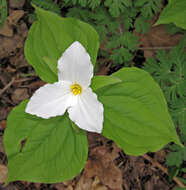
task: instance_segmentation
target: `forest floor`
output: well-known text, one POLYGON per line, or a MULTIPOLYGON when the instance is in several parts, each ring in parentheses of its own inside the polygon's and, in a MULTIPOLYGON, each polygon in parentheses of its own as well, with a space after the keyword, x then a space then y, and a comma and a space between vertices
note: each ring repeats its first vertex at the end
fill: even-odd
MULTIPOLYGON (((88 133, 89 149, 89 156, 84 170, 75 178, 73 180, 62 183, 54 184, 48 184, 32 183, 21 181, 14 182, 7 185, 0 184, 0 190, 124 190, 168 190, 172 189, 177 185, 174 179, 170 183, 167 173, 165 162, 168 150, 164 149, 154 153, 150 153, 146 155, 137 157, 125 155, 121 149, 120 149, 111 141, 98 134, 88 133)), ((28 33, 29 28, 31 24, 28 19, 29 12, 28 11, 23 4, 15 4, 13 3, 9 5, 9 15, 3 29, 0 30, 0 183, 6 178, 7 170, 7 160, 5 151, 3 147, 3 134, 6 127, 6 120, 10 111, 23 100, 30 98, 33 92, 44 84, 38 77, 31 66, 26 62, 24 55, 24 43, 28 33)), ((156 27, 152 27, 147 34, 138 36, 140 37, 140 46, 139 50, 142 55, 142 59, 145 59, 153 55, 155 50, 148 47, 166 47, 168 48, 176 45, 181 37, 181 33, 173 36, 168 35, 164 27, 160 25, 156 27)), ((105 66, 101 65, 99 69, 98 74, 104 75, 110 72, 109 65, 105 66)))

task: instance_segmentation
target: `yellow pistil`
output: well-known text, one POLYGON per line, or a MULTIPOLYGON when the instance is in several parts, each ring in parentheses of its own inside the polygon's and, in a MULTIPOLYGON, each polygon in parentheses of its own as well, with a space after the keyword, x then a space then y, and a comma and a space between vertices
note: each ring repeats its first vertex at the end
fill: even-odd
POLYGON ((82 87, 78 84, 74 84, 70 86, 71 90, 74 95, 77 95, 81 93, 82 91, 82 87))

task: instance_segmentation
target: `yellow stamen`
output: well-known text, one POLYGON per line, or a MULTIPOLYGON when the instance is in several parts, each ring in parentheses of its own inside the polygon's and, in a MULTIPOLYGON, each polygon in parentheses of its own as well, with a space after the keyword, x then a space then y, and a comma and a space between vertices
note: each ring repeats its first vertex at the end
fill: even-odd
POLYGON ((71 90, 74 95, 77 95, 81 93, 82 91, 82 87, 78 84, 74 84, 70 86, 71 90))

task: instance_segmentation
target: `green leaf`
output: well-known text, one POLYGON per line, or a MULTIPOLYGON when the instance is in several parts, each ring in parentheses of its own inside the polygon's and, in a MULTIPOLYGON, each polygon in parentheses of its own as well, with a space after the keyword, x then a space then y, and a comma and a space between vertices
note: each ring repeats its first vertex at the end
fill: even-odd
POLYGON ((46 10, 47 10, 57 13, 55 14, 60 14, 60 9, 58 5, 51 0, 39 0, 41 1, 35 0, 31 0, 31 3, 35 4, 37 6, 46 10))
POLYGON ((126 29, 127 30, 131 29, 129 28, 133 26, 133 14, 131 17, 130 13, 130 9, 129 11, 126 7, 125 12, 125 14, 122 14, 121 17, 121 21, 123 25, 124 23, 124 26, 126 29))
POLYGON ((171 182, 175 176, 177 176, 179 173, 179 168, 178 168, 174 166, 172 167, 168 167, 168 172, 169 182, 171 182))
MULTIPOLYGON (((183 177, 178 177, 179 180, 186 185, 186 179, 182 178, 183 177)), ((184 189, 186 190, 186 188, 184 189)))
POLYGON ((87 0, 79 0, 79 4, 83 7, 85 7, 87 4, 87 0))
POLYGON ((161 5, 161 0, 148 0, 141 9, 142 15, 143 16, 146 18, 150 19, 151 18, 152 18, 155 13, 157 13, 161 5))
POLYGON ((75 41, 79 41, 86 49, 90 55, 92 63, 95 65, 99 46, 98 34, 90 25, 80 21, 74 18, 62 18, 56 14, 42 9, 35 6, 36 12, 38 19, 32 26, 29 32, 28 38, 27 38, 25 46, 25 55, 28 61, 34 68, 36 72, 37 72, 41 79, 49 83, 53 83, 53 82, 57 81, 57 73, 54 73, 52 68, 57 68, 57 61, 65 50, 75 41), (42 58, 46 57, 50 60, 55 60, 54 62, 50 62, 49 61, 47 65, 42 58))
POLYGON ((1 28, 4 24, 8 13, 7 8, 7 1, 5 0, 0 0, 0 30, 1 28))
POLYGON ((137 47, 139 43, 138 41, 138 37, 133 35, 131 32, 125 32, 123 36, 121 36, 121 38, 122 44, 130 50, 135 50, 137 47))
POLYGON ((47 57, 43 57, 44 62, 46 63, 52 72, 56 75, 57 75, 56 72, 57 74, 57 69, 56 64, 57 66, 56 60, 52 60, 52 59, 47 57))
POLYGON ((171 23, 167 25, 166 24, 166 29, 169 34, 172 35, 176 34, 177 33, 184 33, 184 30, 183 29, 176 26, 175 24, 171 23))
POLYGON ((186 102, 186 87, 185 89, 186 83, 186 66, 185 68, 186 55, 184 51, 185 44, 183 43, 185 38, 186 37, 182 38, 179 45, 171 49, 171 50, 168 55, 167 55, 165 51, 161 51, 163 50, 157 52, 156 59, 152 58, 151 57, 145 65, 144 69, 152 74, 154 78, 160 85, 165 95, 166 99, 168 103, 170 112, 175 124, 175 126, 178 126, 180 130, 181 140, 184 142, 186 138, 186 112, 185 108, 186 102))
POLYGON ((181 152, 170 152, 166 160, 166 164, 169 166, 175 166, 179 168, 181 165, 183 161, 181 152))
POLYGON ((89 3, 89 7, 93 9, 94 9, 100 5, 101 1, 102 0, 89 0, 88 3, 89 3))
POLYGON ((160 16, 158 20, 155 25, 161 24, 165 24, 174 23, 175 25, 184 29, 186 29, 186 1, 184 0, 173 0, 168 2, 170 3, 165 7, 160 16))
POLYGON ((179 171, 186 173, 186 168, 183 168, 179 171))
POLYGON ((144 34, 145 33, 147 32, 150 26, 150 24, 148 23, 146 18, 142 16, 141 16, 137 18, 135 22, 135 27, 137 32, 140 33, 140 32, 144 34))
POLYGON ((172 190, 186 190, 186 188, 182 187, 184 188, 180 187, 177 187, 172 190))
POLYGON ((91 88, 95 91, 108 85, 115 84, 119 82, 121 82, 121 80, 119 78, 111 76, 94 76, 91 82, 91 88))
POLYGON ((169 166, 175 166, 179 168, 181 165, 183 161, 181 152, 180 151, 178 152, 170 152, 168 155, 167 159, 166 160, 166 164, 169 166))
POLYGON ((131 0, 106 0, 104 3, 104 5, 109 7, 109 11, 112 16, 114 17, 118 17, 120 14, 120 13, 124 7, 130 7, 132 4, 131 0))
POLYGON ((83 130, 74 130, 70 121, 66 114, 62 116, 49 119, 42 119, 24 112, 27 102, 28 101, 23 101, 19 106, 15 107, 8 117, 7 126, 4 137, 4 143, 6 151, 8 158, 8 177, 7 182, 19 180, 23 180, 27 181, 49 183, 55 183, 64 181, 72 178, 77 175, 81 171, 84 166, 86 159, 87 159, 88 145, 86 134, 83 130), (22 145, 25 140, 24 146, 22 145))
POLYGON ((122 82, 111 85, 106 86, 96 91, 100 101, 104 104, 104 124, 103 135, 106 137, 115 141, 117 145, 121 147, 127 154, 134 155, 141 155, 149 151, 155 152, 163 147, 163 146, 172 141, 182 146, 179 140, 175 130, 174 126, 167 109, 167 105, 162 92, 158 85, 154 81, 148 73, 142 70, 135 68, 125 68, 120 70, 112 75, 113 77, 117 77, 122 80, 122 82))
POLYGON ((135 0, 134 3, 135 8, 136 7, 140 7, 144 5, 146 2, 147 4, 147 0, 135 0))
POLYGON ((146 18, 146 19, 150 19, 154 14, 158 12, 159 8, 161 5, 161 0, 134 0, 134 7, 139 8, 142 16, 146 18))
POLYGON ((126 47, 121 47, 121 48, 113 50, 112 55, 110 57, 111 60, 113 60, 113 62, 119 64, 123 64, 125 61, 128 62, 132 60, 133 56, 129 50, 130 49, 124 48, 126 47))

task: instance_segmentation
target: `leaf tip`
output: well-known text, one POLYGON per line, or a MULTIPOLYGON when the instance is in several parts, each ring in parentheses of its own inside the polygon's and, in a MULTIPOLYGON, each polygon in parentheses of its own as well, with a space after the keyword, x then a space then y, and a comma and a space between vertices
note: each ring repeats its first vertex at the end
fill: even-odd
POLYGON ((159 20, 159 18, 156 23, 152 25, 155 26, 162 24, 161 23, 159 20))

